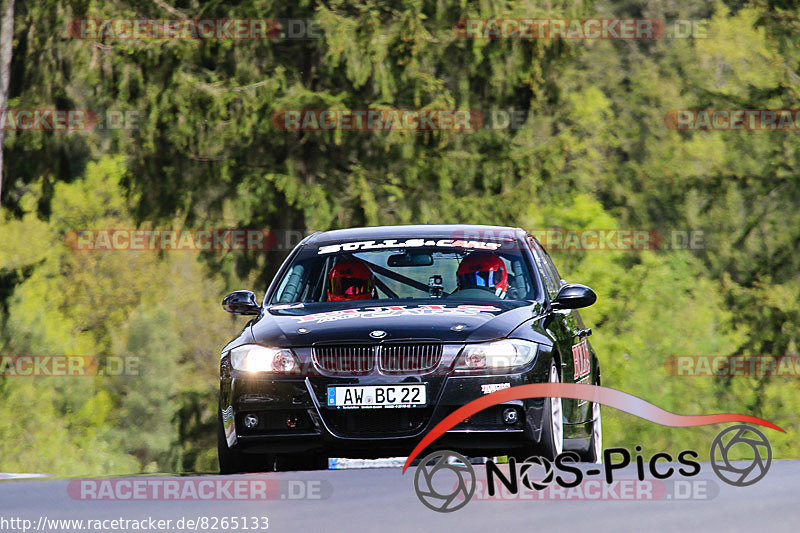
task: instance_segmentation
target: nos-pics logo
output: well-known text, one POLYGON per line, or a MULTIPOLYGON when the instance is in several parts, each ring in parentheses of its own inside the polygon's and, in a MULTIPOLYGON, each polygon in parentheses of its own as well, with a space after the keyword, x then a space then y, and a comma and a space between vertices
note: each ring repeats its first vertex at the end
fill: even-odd
MULTIPOLYGON (((475 468, 465 456, 449 450, 441 450, 432 453, 421 459, 414 477, 415 490, 418 498, 427 507, 438 512, 451 512, 461 509, 473 498, 477 484, 475 468)), ((729 427, 720 432, 713 440, 710 451, 710 462, 712 469, 721 481, 734 486, 743 487, 755 484, 767 474, 772 462, 772 451, 769 441, 763 433, 754 427, 742 424, 729 427), (753 459, 732 462, 731 456, 751 455, 744 453, 749 448, 753 459), (730 453, 736 448, 735 454, 730 453)), ((509 476, 514 478, 516 487, 516 476, 520 476, 523 485, 529 489, 540 491, 549 486, 554 481, 563 487, 574 487, 582 481, 584 472, 573 465, 576 461, 571 459, 572 452, 565 452, 556 459, 555 465, 544 457, 531 457, 520 463, 510 461, 509 468, 513 469, 519 465, 519 473, 510 471, 509 476), (527 472, 534 464, 546 473, 541 480, 532 481, 527 476, 527 472), (556 474, 557 468, 562 468, 574 478, 566 482, 556 474)), ((607 461, 603 465, 607 482, 612 483, 614 470, 630 464, 630 454, 626 449, 615 448, 613 453, 625 452, 627 459, 624 464, 607 461)), ((494 461, 488 461, 486 465, 487 483, 492 483, 500 472, 494 461)), ((700 463, 688 461, 683 464, 697 467, 691 475, 699 473, 700 463)), ((653 455, 650 466, 651 473, 655 474, 655 458, 661 454, 653 455)), ((655 477, 663 479, 674 473, 674 469, 670 467, 666 476, 660 475, 655 477)), ((679 456, 689 455, 698 456, 695 451, 684 451, 679 456)), ((586 474, 600 473, 599 469, 587 470, 586 474)), ((644 479, 643 467, 639 467, 639 478, 644 479)), ((499 476, 505 486, 509 488, 508 480, 499 476)))

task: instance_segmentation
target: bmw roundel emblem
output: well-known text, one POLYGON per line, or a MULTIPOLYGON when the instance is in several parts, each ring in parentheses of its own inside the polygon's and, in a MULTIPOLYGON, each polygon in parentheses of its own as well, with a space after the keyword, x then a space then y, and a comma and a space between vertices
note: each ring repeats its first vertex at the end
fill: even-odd
POLYGON ((370 337, 378 339, 386 336, 386 332, 381 330, 375 330, 369 333, 370 337))

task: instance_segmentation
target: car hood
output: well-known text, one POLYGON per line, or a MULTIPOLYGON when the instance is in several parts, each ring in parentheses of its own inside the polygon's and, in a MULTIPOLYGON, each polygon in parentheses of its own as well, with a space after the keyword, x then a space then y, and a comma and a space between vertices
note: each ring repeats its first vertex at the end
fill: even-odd
POLYGON ((478 342, 504 338, 521 324, 540 314, 541 304, 529 302, 463 302, 443 304, 435 300, 431 303, 409 305, 402 303, 377 306, 373 303, 357 305, 352 302, 345 304, 305 304, 279 305, 265 308, 263 313, 250 324, 254 341, 263 344, 286 347, 311 346, 318 343, 334 343, 425 340, 449 343, 478 342))

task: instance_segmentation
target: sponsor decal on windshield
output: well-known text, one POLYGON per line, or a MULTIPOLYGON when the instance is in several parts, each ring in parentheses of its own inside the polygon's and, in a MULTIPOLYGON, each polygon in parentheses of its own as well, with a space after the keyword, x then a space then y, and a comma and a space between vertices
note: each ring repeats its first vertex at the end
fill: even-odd
POLYGON ((494 242, 458 240, 454 239, 423 239, 408 239, 404 241, 399 241, 396 239, 387 239, 380 241, 375 240, 351 242, 321 246, 318 251, 318 255, 322 255, 347 251, 359 251, 402 248, 414 248, 426 246, 446 247, 492 251, 496 250, 502 247, 502 243, 494 242))
POLYGON ((443 314, 476 315, 482 312, 499 312, 500 308, 489 305, 461 305, 454 307, 449 307, 442 305, 422 305, 410 308, 402 305, 372 307, 361 309, 351 309, 312 314, 295 317, 300 323, 312 322, 321 323, 342 320, 352 318, 375 318, 396 317, 414 315, 439 315, 443 314))

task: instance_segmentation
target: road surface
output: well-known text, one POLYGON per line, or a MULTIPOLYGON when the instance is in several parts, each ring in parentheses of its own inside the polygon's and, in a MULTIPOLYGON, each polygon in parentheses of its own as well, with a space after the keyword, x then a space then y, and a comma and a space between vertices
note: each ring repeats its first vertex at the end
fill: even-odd
MULTIPOLYGON (((635 466, 615 471, 616 486, 610 490, 601 476, 586 477, 586 483, 568 495, 566 491, 550 493, 555 500, 515 499, 508 501, 485 499, 485 466, 476 464, 478 494, 463 508, 446 514, 429 510, 418 500, 414 488, 414 467, 403 475, 398 467, 221 476, 137 476, 126 478, 0 480, 0 531, 22 531, 25 525, 32 531, 86 531, 90 520, 103 531, 120 530, 133 531, 132 522, 142 520, 138 527, 157 527, 160 519, 166 531, 219 531, 258 531, 266 524, 261 517, 267 517, 269 532, 322 532, 329 533, 437 531, 468 531, 498 533, 543 531, 674 532, 795 532, 800 530, 800 461, 774 461, 766 477, 751 487, 732 487, 720 481, 706 462, 694 478, 677 477, 662 483, 656 480, 643 493, 625 484, 635 484, 635 466), (223 500, 192 499, 195 490, 207 498, 212 492, 223 500), (134 483, 143 488, 138 497, 155 497, 147 500, 133 498, 134 483), (237 517, 238 529, 220 519, 237 517), (82 524, 57 523, 53 520, 83 520, 82 524), (167 491, 168 482, 174 483, 168 500, 160 491, 167 491), (255 500, 235 500, 239 496, 259 498, 255 500), (237 497, 234 486, 245 487, 237 497), (241 526, 246 518, 248 530, 241 526)), ((455 485, 454 479, 440 479, 438 488, 455 485)))

